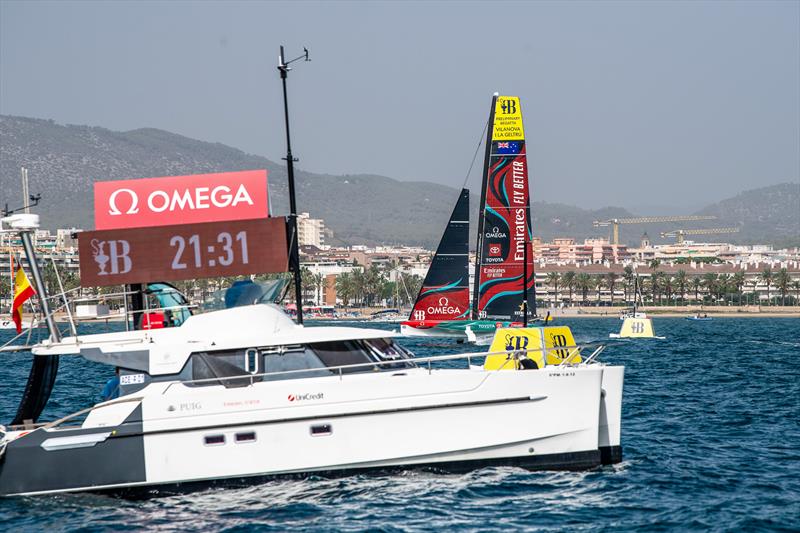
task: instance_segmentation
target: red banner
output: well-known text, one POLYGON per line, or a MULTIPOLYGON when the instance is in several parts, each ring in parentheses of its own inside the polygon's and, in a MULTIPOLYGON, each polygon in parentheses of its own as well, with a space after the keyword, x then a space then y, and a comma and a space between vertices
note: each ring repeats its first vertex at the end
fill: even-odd
POLYGON ((157 226, 230 220, 254 219, 268 216, 267 170, 252 170, 248 171, 98 182, 94 183, 95 226, 98 230, 157 226))
POLYGON ((155 280, 180 280, 253 274, 285 272, 288 268, 288 259, 285 217, 166 226, 161 227, 106 230, 79 233, 79 246, 81 286, 104 286, 147 282, 155 280))

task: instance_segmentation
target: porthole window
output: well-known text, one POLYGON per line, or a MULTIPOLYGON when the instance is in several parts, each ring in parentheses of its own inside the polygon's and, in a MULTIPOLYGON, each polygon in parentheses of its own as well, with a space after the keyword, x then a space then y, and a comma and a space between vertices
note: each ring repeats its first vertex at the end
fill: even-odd
POLYGON ((206 435, 204 438, 205 445, 210 446, 225 445, 225 436, 222 434, 217 434, 215 435, 206 435))
POLYGON ((239 443, 256 442, 256 436, 255 432, 251 431, 252 432, 243 432, 235 434, 235 442, 239 443))

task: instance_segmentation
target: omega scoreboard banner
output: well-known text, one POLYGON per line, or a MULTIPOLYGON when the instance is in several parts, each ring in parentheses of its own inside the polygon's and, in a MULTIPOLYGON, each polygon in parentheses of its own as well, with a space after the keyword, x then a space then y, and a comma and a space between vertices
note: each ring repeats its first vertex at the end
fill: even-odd
POLYGON ((284 217, 269 218, 268 213, 267 182, 266 170, 102 182, 95 183, 95 220, 98 230, 79 233, 81 283, 85 286, 102 286, 279 272, 288 271, 287 223, 284 217))

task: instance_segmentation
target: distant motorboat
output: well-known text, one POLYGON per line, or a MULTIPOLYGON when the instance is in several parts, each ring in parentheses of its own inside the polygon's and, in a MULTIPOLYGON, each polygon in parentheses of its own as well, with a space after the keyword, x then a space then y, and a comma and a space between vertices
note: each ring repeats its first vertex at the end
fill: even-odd
POLYGON ((686 320, 701 321, 709 321, 713 320, 713 318, 706 315, 701 316, 698 314, 694 314, 696 315, 690 315, 684 318, 688 319, 686 320))

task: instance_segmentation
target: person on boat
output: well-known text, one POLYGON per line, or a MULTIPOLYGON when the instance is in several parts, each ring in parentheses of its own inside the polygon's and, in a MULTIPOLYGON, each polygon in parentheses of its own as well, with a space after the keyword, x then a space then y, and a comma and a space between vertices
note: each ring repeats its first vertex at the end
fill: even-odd
POLYGON ((120 378, 119 377, 120 371, 118 366, 115 372, 115 376, 109 379, 106 383, 101 393, 102 401, 108 401, 119 397, 120 378))

